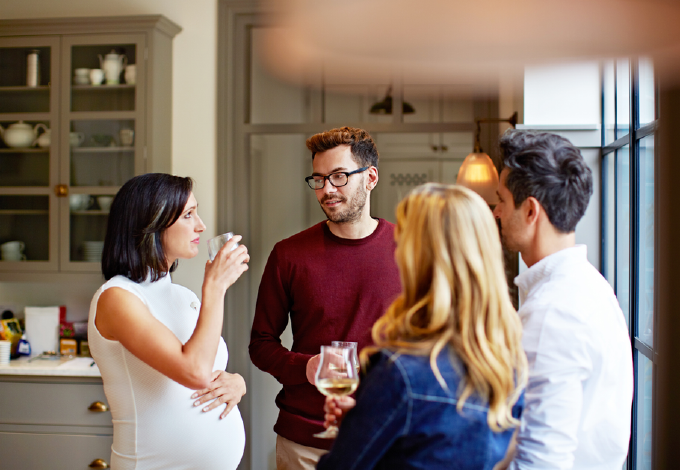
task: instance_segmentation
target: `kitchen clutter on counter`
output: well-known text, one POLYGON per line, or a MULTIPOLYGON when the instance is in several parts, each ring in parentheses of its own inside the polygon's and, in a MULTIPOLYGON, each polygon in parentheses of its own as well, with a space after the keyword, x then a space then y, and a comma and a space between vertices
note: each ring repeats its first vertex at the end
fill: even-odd
POLYGON ((5 310, 0 321, 0 365, 8 363, 10 358, 15 359, 22 355, 34 358, 52 358, 81 356, 90 357, 89 346, 87 340, 87 321, 71 322, 66 321, 66 306, 56 307, 24 307, 25 319, 20 320, 16 318, 11 310, 5 310))

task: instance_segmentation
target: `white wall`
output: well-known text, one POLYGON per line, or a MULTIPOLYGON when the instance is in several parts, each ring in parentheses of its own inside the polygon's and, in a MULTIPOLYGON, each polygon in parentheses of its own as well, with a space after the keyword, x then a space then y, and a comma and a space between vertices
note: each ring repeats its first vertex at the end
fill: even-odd
MULTIPOLYGON (((601 88, 600 65, 595 62, 526 67, 524 79, 524 124, 517 127, 556 133, 568 139, 581 150, 584 158, 593 172, 593 194, 586 212, 576 228, 576 242, 588 246, 588 259, 596 268, 600 269, 601 234, 601 202, 600 191, 601 171, 600 158, 601 88)), ((526 266, 521 263, 521 272, 526 266)))
POLYGON ((573 125, 596 124, 601 122, 600 107, 601 100, 600 89, 600 66, 598 62, 585 62, 525 67, 524 80, 524 125, 573 125))
MULTIPOLYGON (((194 260, 183 261, 173 277, 175 281, 190 288, 200 296, 204 264, 207 258, 206 240, 215 234, 216 220, 216 70, 217 26, 217 0, 110 0, 105 2, 88 0, 3 0, 0 4, 0 19, 137 15, 146 14, 162 14, 183 28, 173 41, 173 93, 172 172, 177 175, 190 176, 196 180, 195 194, 199 204, 199 213, 208 228, 202 238, 201 253, 194 260)), ((12 290, 17 286, 9 287, 0 285, 0 302, 4 289, 12 290)))

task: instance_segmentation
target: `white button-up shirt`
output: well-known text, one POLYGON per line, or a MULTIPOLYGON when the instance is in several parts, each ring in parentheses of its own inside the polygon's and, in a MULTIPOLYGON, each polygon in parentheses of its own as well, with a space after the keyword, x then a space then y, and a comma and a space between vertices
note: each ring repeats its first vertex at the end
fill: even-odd
POLYGON ((521 305, 519 312, 523 325, 523 344, 529 363, 529 380, 525 394, 526 403, 517 440, 517 452, 510 469, 603 469, 620 470, 627 454, 630 434, 633 375, 631 344, 625 320, 611 286, 587 260, 586 246, 578 245, 545 257, 514 280, 519 289, 521 305))

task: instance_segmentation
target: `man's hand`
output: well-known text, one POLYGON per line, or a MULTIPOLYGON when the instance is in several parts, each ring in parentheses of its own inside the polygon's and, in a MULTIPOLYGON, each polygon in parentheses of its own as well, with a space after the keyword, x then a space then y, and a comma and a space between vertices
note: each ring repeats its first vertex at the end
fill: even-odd
POLYGON ((306 368, 306 375, 307 379, 312 385, 316 385, 315 382, 315 377, 320 361, 320 354, 318 354, 309 359, 306 368))
POLYGON ((325 415, 324 416, 324 427, 328 428, 331 425, 339 426, 346 413, 356 405, 356 401, 354 398, 347 396, 341 397, 326 397, 324 408, 325 415))
POLYGON ((227 404, 224 412, 220 415, 220 419, 225 418, 229 413, 240 401, 242 397, 246 392, 246 385, 243 377, 238 374, 231 374, 224 371, 214 371, 211 383, 206 389, 197 391, 190 397, 193 399, 199 399, 194 402, 193 406, 199 406, 211 400, 214 400, 209 405, 203 408, 203 412, 209 411, 223 404, 227 404))

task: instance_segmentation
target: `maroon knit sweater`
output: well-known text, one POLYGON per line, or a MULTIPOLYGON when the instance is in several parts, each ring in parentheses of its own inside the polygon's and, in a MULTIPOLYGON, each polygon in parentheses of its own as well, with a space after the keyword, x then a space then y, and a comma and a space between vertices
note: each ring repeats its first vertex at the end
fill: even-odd
POLYGON ((401 291, 400 277, 394 258, 394 225, 379 218, 378 227, 370 236, 360 239, 343 239, 332 234, 325 221, 276 244, 268 259, 259 289, 249 349, 251 360, 260 369, 273 375, 284 386, 275 401, 281 412, 273 430, 283 437, 303 445, 328 450, 333 440, 313 438, 313 434, 323 430, 323 414, 324 396, 306 379, 306 364, 311 357, 320 353, 320 345, 330 345, 332 341, 357 341, 359 349, 371 344, 371 327, 401 291), (290 351, 281 345, 280 336, 287 326, 289 315, 292 323, 293 345, 290 351))

